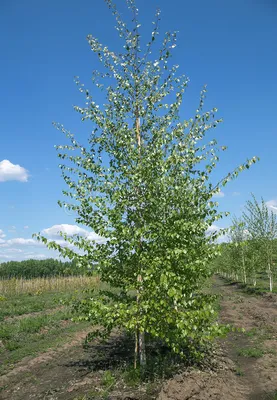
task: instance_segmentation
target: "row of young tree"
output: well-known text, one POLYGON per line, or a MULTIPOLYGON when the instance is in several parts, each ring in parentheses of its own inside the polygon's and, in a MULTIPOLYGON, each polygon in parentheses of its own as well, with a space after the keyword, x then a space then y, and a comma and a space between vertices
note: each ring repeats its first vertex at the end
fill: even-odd
POLYGON ((50 259, 38 260, 32 259, 20 261, 13 261, 5 262, 0 264, 0 278, 4 279, 15 278, 23 278, 28 279, 42 277, 64 276, 79 275, 84 273, 84 268, 82 271, 77 265, 76 261, 63 262, 57 259, 49 258, 50 259))
POLYGON ((269 289, 272 293, 273 288, 274 278, 276 273, 277 245, 277 215, 271 210, 270 210, 262 198, 260 204, 252 193, 252 200, 248 200, 241 218, 234 217, 232 221, 232 226, 229 232, 229 243, 221 243, 221 255, 216 259, 214 263, 216 271, 226 277, 236 280, 240 280, 247 284, 257 285, 257 277, 267 275, 269 284, 269 289))

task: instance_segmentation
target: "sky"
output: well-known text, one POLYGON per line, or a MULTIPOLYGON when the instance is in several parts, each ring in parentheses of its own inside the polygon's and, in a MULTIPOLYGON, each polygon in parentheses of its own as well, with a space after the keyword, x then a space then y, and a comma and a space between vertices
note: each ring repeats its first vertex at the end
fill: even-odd
MULTIPOLYGON (((57 239, 57 231, 61 230, 70 234, 80 233, 88 237, 94 233, 76 225, 74 217, 58 206, 57 201, 63 199, 62 190, 64 186, 54 145, 67 143, 61 133, 52 126, 53 121, 60 122, 85 142, 90 132, 89 123, 81 123, 79 114, 72 109, 74 105, 84 106, 85 100, 74 83, 74 76, 78 75, 82 81, 89 84, 92 70, 99 65, 86 40, 87 34, 92 34, 111 49, 120 50, 122 44, 114 28, 115 21, 103 0, 83 0, 79 2, 71 0, 0 0, 0 45, 1 49, 0 82, 0 262, 33 258, 40 259, 57 255, 31 237, 33 233, 42 232, 52 239, 57 239)), ((233 215, 240 216, 246 202, 253 192, 257 198, 263 197, 273 211, 277 205, 276 163, 277 145, 276 117, 277 113, 277 3, 273 0, 170 0, 137 0, 143 38, 148 41, 156 8, 160 8, 162 13, 160 35, 166 31, 179 31, 177 45, 172 62, 180 65, 179 71, 189 77, 190 81, 182 106, 181 115, 191 118, 198 105, 199 93, 204 84, 208 85, 206 108, 216 107, 224 121, 212 134, 220 144, 229 146, 222 156, 214 178, 219 179, 252 156, 260 156, 260 161, 225 187, 218 197, 219 209, 228 211, 233 215)), ((117 0, 117 5, 127 22, 130 18, 123 0, 117 0)), ((217 222, 219 227, 230 226, 230 217, 217 222)))

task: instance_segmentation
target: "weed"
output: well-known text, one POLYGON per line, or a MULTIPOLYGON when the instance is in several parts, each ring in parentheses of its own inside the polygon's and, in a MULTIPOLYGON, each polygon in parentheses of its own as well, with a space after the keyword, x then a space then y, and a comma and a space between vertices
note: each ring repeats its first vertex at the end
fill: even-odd
POLYGON ((262 357, 264 353, 262 349, 256 348, 246 348, 244 349, 239 349, 238 351, 238 355, 241 356, 247 357, 258 358, 262 357))
POLYGON ((239 367, 237 367, 235 371, 235 374, 238 376, 243 376, 244 375, 244 371, 239 367))
POLYGON ((134 387, 138 385, 140 383, 141 377, 139 368, 137 369, 133 369, 135 368, 131 367, 127 369, 122 373, 122 377, 124 381, 127 386, 134 387))
POLYGON ((253 328, 248 331, 244 333, 246 334, 246 335, 250 337, 256 336, 258 334, 257 329, 258 328, 253 328))
POLYGON ((111 373, 112 372, 108 370, 104 372, 101 382, 102 385, 109 389, 111 389, 114 385, 116 380, 114 375, 111 373))

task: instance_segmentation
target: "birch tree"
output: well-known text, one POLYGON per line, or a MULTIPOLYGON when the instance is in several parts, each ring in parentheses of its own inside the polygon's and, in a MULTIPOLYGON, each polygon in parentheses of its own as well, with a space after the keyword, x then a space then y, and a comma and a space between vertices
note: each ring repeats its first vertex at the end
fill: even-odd
POLYGON ((243 281, 246 285, 247 281, 247 268, 246 257, 247 247, 245 225, 244 221, 234 216, 232 220, 232 227, 230 231, 230 238, 232 245, 231 251, 233 256, 232 259, 233 262, 236 267, 236 278, 239 272, 242 274, 243 281))
POLYGON ((212 182, 210 175, 217 166, 220 151, 227 149, 218 145, 217 141, 208 135, 222 120, 216 117, 217 109, 204 111, 206 87, 201 91, 199 104, 193 118, 183 120, 180 115, 183 97, 189 81, 186 76, 177 74, 179 66, 170 63, 172 52, 176 45, 176 32, 166 32, 159 49, 152 55, 159 34, 160 11, 157 11, 151 36, 145 49, 141 47, 141 26, 138 20, 138 11, 133 0, 126 1, 133 20, 128 25, 124 22, 114 3, 105 0, 116 19, 116 29, 123 42, 123 53, 115 53, 92 36, 88 36, 88 44, 103 65, 101 71, 93 71, 93 81, 98 89, 103 90, 106 96, 105 104, 96 104, 96 98, 81 83, 79 77, 76 82, 86 99, 85 107, 76 106, 75 110, 80 113, 83 121, 89 121, 92 131, 85 145, 84 139, 72 133, 59 124, 54 124, 72 143, 57 146, 58 155, 62 162, 60 166, 68 190, 63 192, 69 200, 59 202, 60 207, 65 207, 75 213, 77 223, 87 227, 105 239, 100 243, 82 237, 62 235, 70 246, 64 247, 38 234, 37 238, 66 257, 77 260, 82 267, 95 262, 102 282, 108 283, 110 290, 90 294, 87 300, 76 306, 80 319, 90 320, 93 325, 102 327, 92 335, 108 336, 115 327, 131 332, 135 338, 135 350, 134 365, 144 367, 146 363, 145 336, 162 340, 175 352, 183 356, 185 346, 196 352, 198 348, 222 332, 222 328, 214 321, 213 298, 201 292, 202 281, 210 274, 208 265, 217 253, 217 247, 211 245, 225 230, 206 234, 208 227, 228 213, 217 211, 217 203, 211 199, 222 187, 257 160, 255 156, 231 171, 218 182, 212 182))
POLYGON ((262 197, 260 205, 254 195, 252 193, 252 200, 247 201, 245 209, 247 210, 243 214, 244 219, 252 242, 259 254, 259 259, 261 259, 263 263, 269 279, 269 288, 272 293, 273 288, 274 266, 273 257, 276 246, 277 224, 276 214, 269 210, 263 198, 262 197))

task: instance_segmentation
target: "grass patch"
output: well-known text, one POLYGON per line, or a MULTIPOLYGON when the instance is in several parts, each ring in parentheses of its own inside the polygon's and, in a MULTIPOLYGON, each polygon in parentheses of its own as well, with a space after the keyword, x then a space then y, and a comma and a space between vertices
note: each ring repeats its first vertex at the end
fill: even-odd
POLYGON ((255 337, 258 333, 257 328, 253 328, 248 331, 244 333, 246 334, 244 335, 248 335, 246 336, 253 338, 251 337, 255 337))
POLYGON ((5 301, 0 302, 0 321, 2 321, 7 317, 13 317, 31 313, 35 312, 39 312, 52 309, 57 307, 61 304, 61 300, 65 301, 70 299, 75 292, 60 293, 56 292, 50 292, 48 293, 43 293, 39 296, 34 296, 26 294, 18 295, 7 298, 5 301))
POLYGON ((258 358, 262 357, 264 353, 262 349, 257 348, 253 347, 255 348, 249 348, 239 349, 238 351, 238 355, 240 356, 254 358, 258 358))
POLYGON ((73 323, 65 327, 59 326, 59 324, 53 325, 47 330, 41 334, 37 331, 26 334, 23 333, 15 335, 8 340, 3 340, 4 348, 1 349, 1 357, 0 374, 6 373, 8 370, 13 369, 15 363, 27 356, 34 356, 51 348, 55 348, 59 345, 67 342, 73 334, 89 326, 89 324, 84 322, 77 324, 73 323))
POLYGON ((235 374, 238 376, 244 376, 244 371, 239 367, 237 367, 235 371, 235 374))

